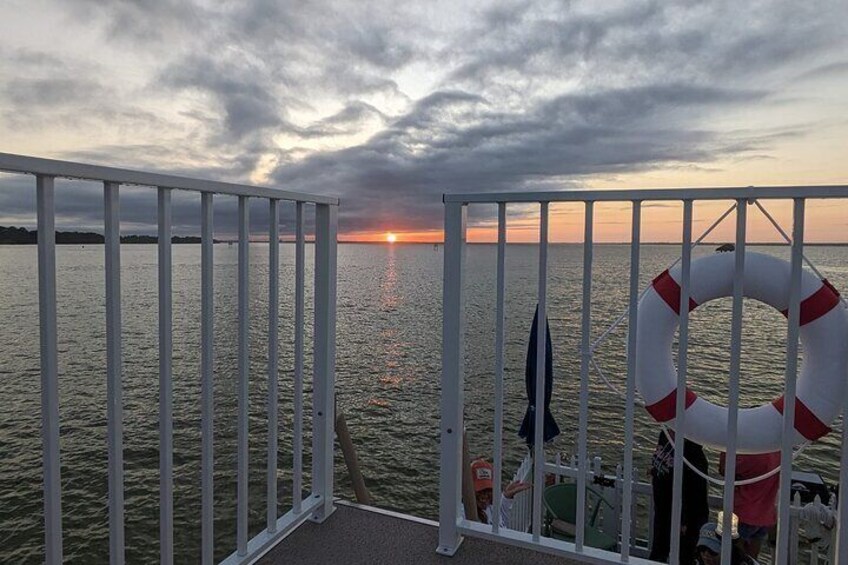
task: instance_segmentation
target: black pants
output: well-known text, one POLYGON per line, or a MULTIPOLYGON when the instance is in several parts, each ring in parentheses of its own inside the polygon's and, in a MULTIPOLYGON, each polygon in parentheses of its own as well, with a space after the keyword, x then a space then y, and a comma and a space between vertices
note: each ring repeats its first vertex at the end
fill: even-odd
MULTIPOLYGON (((663 562, 668 562, 670 550, 671 517, 672 509, 672 485, 671 480, 660 480, 652 479, 654 505, 653 528, 653 537, 650 556, 651 560, 663 562)), ((699 537, 700 527, 704 524, 684 524, 686 528, 686 533, 681 532, 679 554, 679 563, 690 563, 694 556, 699 537)))

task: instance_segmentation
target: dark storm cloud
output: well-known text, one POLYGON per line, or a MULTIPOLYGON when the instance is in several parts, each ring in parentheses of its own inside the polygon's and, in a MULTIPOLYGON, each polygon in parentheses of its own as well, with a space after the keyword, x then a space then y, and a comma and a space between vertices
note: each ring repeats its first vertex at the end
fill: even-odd
POLYGON ((241 141, 246 135, 260 133, 265 130, 278 128, 285 123, 281 115, 284 109, 282 102, 274 94, 274 86, 268 82, 266 73, 260 64, 253 64, 243 59, 232 61, 217 61, 206 55, 194 55, 167 67, 161 74, 159 78, 164 86, 180 90, 192 90, 210 95, 220 107, 224 127, 222 133, 224 142, 241 141))
POLYGON ((591 174, 611 174, 713 161, 730 155, 740 159, 770 150, 779 139, 806 133, 800 124, 794 131, 718 131, 710 129, 708 117, 722 111, 769 103, 776 89, 768 78, 840 41, 840 28, 822 16, 821 6, 789 4, 752 5, 749 9, 681 3, 646 2, 590 14, 576 14, 541 3, 506 4, 485 13, 474 30, 443 50, 443 56, 458 64, 442 84, 453 90, 430 94, 366 144, 334 153, 314 155, 301 162, 280 167, 274 178, 307 191, 333 187, 345 198, 344 226, 356 230, 397 222, 418 229, 440 226, 439 195, 446 192, 560 187, 591 174), (576 95, 532 97, 533 87, 573 75, 583 83, 576 95), (505 112, 503 100, 525 96, 517 109, 505 112), (626 88, 608 88, 602 84, 637 84, 626 88))
MULTIPOLYGON (((812 125, 799 123, 778 128, 714 126, 714 118, 727 112, 771 107, 789 82, 843 73, 845 2, 627 2, 619 3, 503 2, 464 11, 455 27, 441 29, 425 7, 387 2, 295 2, 270 0, 210 5, 175 0, 131 1, 104 4, 91 0, 72 0, 79 23, 99 22, 113 44, 157 61, 143 94, 173 97, 190 125, 177 128, 113 93, 102 68, 73 66, 58 58, 27 53, 29 74, 12 75, 0 88, 0 114, 25 128, 38 120, 39 109, 68 121, 84 115, 86 128, 110 120, 129 124, 126 144, 92 142, 64 156, 119 165, 152 167, 186 175, 247 181, 268 158, 276 163, 269 177, 282 188, 339 195, 342 199, 342 231, 381 229, 394 225, 414 229, 439 229, 442 192, 548 189, 581 184, 588 177, 664 168, 708 167, 718 159, 764 158, 787 137, 804 135, 812 125), (366 142, 336 150, 319 148, 343 136, 353 136, 371 131, 366 142), (306 124, 292 116, 322 105, 333 109, 306 124), (423 86, 429 90, 411 100, 408 85, 423 86), (398 103, 384 107, 373 101, 381 97, 398 103), (279 137, 290 140, 291 146, 279 147, 279 137), (434 76, 415 76, 423 68, 434 76)), ((100 223, 100 192, 97 186, 66 206, 67 216, 88 226, 100 223)), ((142 226, 155 210, 146 198, 126 192, 127 220, 142 226)), ((175 202, 175 213, 188 229, 197 226, 194 200, 175 202)), ((0 210, 8 210, 14 192, 0 179, 0 210)), ((490 211, 472 217, 485 222, 490 211)))
POLYGON ((354 231, 395 222, 420 230, 439 226, 442 192, 501 191, 543 187, 553 181, 563 183, 589 174, 640 170, 667 163, 708 161, 729 153, 742 153, 762 145, 766 140, 751 136, 721 138, 711 131, 685 128, 687 113, 761 100, 766 93, 755 91, 733 91, 677 85, 665 85, 560 96, 526 111, 510 113, 496 111, 480 96, 457 92, 433 93, 364 145, 330 153, 323 153, 277 169, 274 179, 283 185, 310 192, 336 192, 342 195, 345 227, 354 231))
POLYGON ((87 135, 92 142, 96 142, 99 132, 108 127, 122 127, 140 137, 148 136, 153 132, 161 132, 168 127, 161 117, 126 100, 110 82, 104 69, 95 61, 67 61, 55 55, 19 48, 13 48, 0 44, 0 74, 4 79, 0 84, 0 124, 16 130, 29 132, 34 138, 43 137, 47 139, 63 130, 74 130, 76 136, 87 135))
POLYGON ((446 82, 465 81, 481 84, 506 77, 521 80, 531 80, 542 74, 559 71, 582 60, 611 56, 613 46, 602 44, 605 38, 620 36, 641 28, 645 30, 636 35, 643 39, 648 32, 647 21, 662 12, 657 3, 649 2, 627 5, 623 9, 601 14, 579 15, 563 9, 544 10, 555 7, 550 2, 532 3, 508 3, 487 11, 465 43, 451 46, 446 51, 460 62, 446 82))
POLYGON ((29 106, 40 111, 64 104, 78 104, 85 103, 95 98, 102 98, 109 91, 98 83, 84 79, 75 79, 68 77, 51 77, 39 79, 23 79, 5 86, 3 93, 9 103, 18 107, 29 106))
POLYGON ((318 138, 352 134, 360 131, 364 122, 374 119, 383 122, 387 119, 385 115, 372 105, 360 101, 356 101, 348 104, 340 111, 305 128, 298 128, 295 133, 302 138, 318 138))
MULTIPOLYGON (((55 186, 56 227, 60 230, 79 230, 103 233, 104 226, 103 187, 101 183, 56 179, 55 186)), ((36 229, 36 190, 34 177, 27 175, 0 174, 0 225, 36 229)), ((155 235, 157 230, 157 190, 153 187, 124 186, 120 192, 121 216, 121 228, 123 234, 155 235)), ((198 193, 182 191, 172 191, 172 222, 174 235, 199 235, 200 209, 200 197, 198 193)), ((236 197, 218 195, 214 201, 214 226, 217 237, 226 238, 237 233, 237 216, 238 202, 236 197)), ((252 237, 262 239, 267 237, 269 212, 267 200, 252 200, 250 207, 250 226, 252 237)), ((281 232, 284 236, 294 234, 294 204, 283 202, 280 206, 281 232)), ((307 233, 311 233, 311 211, 307 211, 307 233)))
POLYGON ((839 75, 848 74, 848 61, 840 61, 820 66, 806 72, 799 76, 798 79, 821 78, 825 78, 839 75))
POLYGON ((222 33, 235 42, 257 48, 263 46, 271 52, 285 54, 300 60, 315 60, 330 61, 340 55, 346 55, 341 64, 354 62, 358 66, 363 65, 385 71, 396 69, 408 63, 418 55, 411 40, 418 22, 405 19, 405 11, 397 8, 393 2, 380 1, 364 3, 351 1, 323 2, 301 2, 290 0, 260 0, 235 6, 221 14, 227 21, 222 33))
POLYGON ((123 0, 116 2, 103 2, 99 0, 68 0, 76 6, 75 17, 88 22, 99 20, 104 22, 111 37, 120 41, 133 41, 150 42, 167 40, 172 34, 198 30, 195 24, 203 23, 211 14, 207 9, 192 1, 176 0, 123 0))
POLYGON ((655 1, 597 5, 595 11, 563 9, 550 2, 507 3, 486 13, 476 28, 458 43, 446 48, 444 55, 454 58, 459 63, 446 82, 464 81, 481 85, 504 80, 533 82, 541 77, 562 76, 589 70, 583 81, 590 84, 613 77, 626 77, 631 82, 648 82, 672 76, 677 80, 719 82, 724 84, 741 79, 749 85, 753 76, 762 76, 845 41, 843 32, 831 17, 842 18, 848 16, 846 5, 835 2, 812 2, 804 3, 764 1, 741 4, 733 2, 655 1))
POLYGON ((110 90, 88 75, 89 70, 83 66, 66 63, 54 56, 24 49, 7 47, 0 45, 0 71, 3 71, 4 79, 0 84, 0 115, 7 120, 19 120, 26 116, 49 114, 52 118, 61 113, 62 108, 76 108, 83 107, 110 94, 110 90), (20 73, 18 69, 26 69, 26 73, 20 73))

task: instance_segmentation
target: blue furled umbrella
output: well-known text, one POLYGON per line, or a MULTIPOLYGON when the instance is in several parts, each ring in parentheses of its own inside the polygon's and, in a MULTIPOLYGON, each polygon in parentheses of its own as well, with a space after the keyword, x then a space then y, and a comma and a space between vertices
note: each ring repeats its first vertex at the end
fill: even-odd
MULTIPOLYGON (((538 304, 533 320, 528 347, 525 370, 525 380, 528 403, 528 407, 518 434, 527 442, 528 446, 533 446, 535 439, 535 415, 537 350, 538 304)), ((550 404, 553 384, 552 347, 549 325, 546 318, 545 376, 544 409, 544 423, 543 434, 544 442, 548 442, 560 434, 560 430, 550 411, 550 404)))

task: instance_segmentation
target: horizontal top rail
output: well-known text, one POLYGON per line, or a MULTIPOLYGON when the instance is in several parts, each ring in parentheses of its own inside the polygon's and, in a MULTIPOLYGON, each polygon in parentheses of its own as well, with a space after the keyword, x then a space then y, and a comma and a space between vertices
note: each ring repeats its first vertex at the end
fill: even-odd
POLYGON ((0 153, 0 171, 96 181, 110 182, 127 185, 134 185, 166 188, 240 196, 259 197, 307 203, 338 205, 339 199, 334 197, 287 191, 272 188, 208 180, 158 173, 124 169, 5 153, 0 153))
POLYGON ((615 189, 572 189, 557 191, 525 192, 488 192, 455 194, 447 193, 443 195, 443 202, 480 203, 528 203, 570 201, 639 201, 672 200, 731 200, 740 198, 775 199, 806 198, 848 198, 848 185, 809 185, 811 186, 721 187, 681 188, 637 188, 615 189))

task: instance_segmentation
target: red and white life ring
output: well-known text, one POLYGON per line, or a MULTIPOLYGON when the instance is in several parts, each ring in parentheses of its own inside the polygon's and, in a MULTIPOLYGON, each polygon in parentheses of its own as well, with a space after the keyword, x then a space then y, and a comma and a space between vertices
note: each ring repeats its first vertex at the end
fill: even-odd
MULTIPOLYGON (((803 359, 796 389, 795 430, 794 445, 819 438, 831 431, 829 426, 841 411, 848 374, 848 317, 837 290, 826 280, 821 280, 805 270, 802 275, 800 326, 803 359)), ((672 357, 672 344, 679 321, 680 287, 680 266, 659 275, 639 302, 637 332, 636 383, 648 411, 656 421, 674 427, 677 376, 672 357)), ((778 258, 759 253, 748 252, 745 257, 744 295, 767 304, 788 315, 791 264, 778 258)), ((783 400, 783 395, 771 403, 753 408, 739 409, 737 452, 744 453, 763 453, 780 449, 782 442, 782 422, 783 400)), ((708 301, 732 295, 735 258, 733 252, 710 255, 691 262, 689 311, 708 301)), ((728 409, 698 397, 687 388, 685 434, 690 440, 720 449, 727 445, 728 409)))

